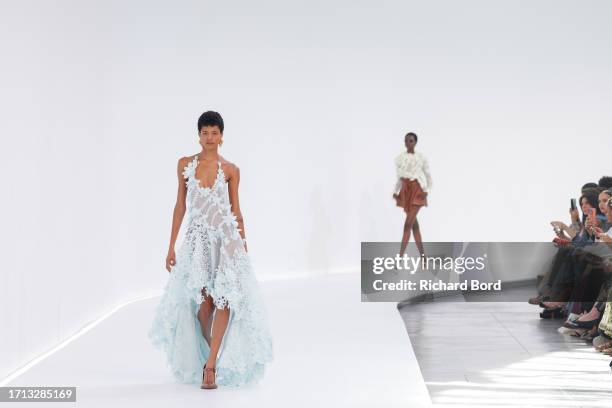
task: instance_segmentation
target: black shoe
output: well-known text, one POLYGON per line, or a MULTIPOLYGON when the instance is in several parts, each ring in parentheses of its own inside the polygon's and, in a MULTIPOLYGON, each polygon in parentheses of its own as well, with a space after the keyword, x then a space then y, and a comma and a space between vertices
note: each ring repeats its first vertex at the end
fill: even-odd
POLYGON ((563 308, 556 308, 552 309, 546 309, 542 312, 540 313, 540 317, 544 319, 548 319, 555 318, 555 319, 560 318, 564 318, 565 316, 565 312, 563 308))
POLYGON ((599 324, 600 318, 592 320, 586 321, 579 321, 579 320, 568 322, 566 327, 573 328, 579 328, 590 329, 599 324))

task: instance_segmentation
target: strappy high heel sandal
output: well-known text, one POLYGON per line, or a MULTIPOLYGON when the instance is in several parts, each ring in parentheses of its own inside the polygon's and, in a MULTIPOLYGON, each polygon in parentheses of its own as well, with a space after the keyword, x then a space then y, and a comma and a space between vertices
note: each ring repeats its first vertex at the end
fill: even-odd
POLYGON ((201 389, 216 389, 217 385, 215 381, 216 379, 216 368, 207 368, 205 364, 204 368, 203 377, 203 381, 201 387, 201 389), (212 383, 209 383, 205 382, 207 372, 212 373, 213 377, 213 379, 212 383))

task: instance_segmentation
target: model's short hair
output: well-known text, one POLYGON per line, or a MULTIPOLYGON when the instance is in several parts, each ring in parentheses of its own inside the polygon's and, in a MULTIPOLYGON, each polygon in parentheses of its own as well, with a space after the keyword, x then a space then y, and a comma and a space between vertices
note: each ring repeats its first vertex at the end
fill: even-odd
POLYGON ((416 143, 417 141, 418 143, 418 138, 416 134, 412 132, 408 132, 405 136, 405 138, 407 138, 411 136, 414 137, 416 143))
POLYGON ((205 111, 199 118, 197 124, 198 128, 198 132, 200 132, 202 127, 207 126, 217 126, 222 134, 224 130, 224 124, 223 120, 221 116, 218 112, 212 111, 205 111))
POLYGON ((604 189, 608 189, 612 188, 612 177, 608 176, 604 176, 600 178, 598 182, 599 187, 603 187, 604 189))

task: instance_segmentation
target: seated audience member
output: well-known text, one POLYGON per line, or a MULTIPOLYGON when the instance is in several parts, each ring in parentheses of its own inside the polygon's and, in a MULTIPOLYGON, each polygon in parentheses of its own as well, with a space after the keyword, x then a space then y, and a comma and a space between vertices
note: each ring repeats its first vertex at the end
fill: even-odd
MULTIPOLYGON (((560 246, 551 267, 544 276, 538 287, 539 295, 538 297, 530 299, 530 303, 543 305, 547 310, 544 311, 542 317, 561 317, 561 310, 565 305, 571 293, 576 277, 576 273, 581 269, 580 265, 576 266, 577 247, 587 242, 592 242, 593 238, 584 231, 584 227, 587 217, 591 210, 597 207, 598 192, 594 188, 583 187, 584 192, 578 201, 583 214, 581 224, 578 219, 578 212, 570 210, 570 215, 578 231, 570 242, 575 245, 560 246)), ((557 228, 557 235, 560 236, 561 232, 557 228)))
POLYGON ((554 241, 558 249, 551 265, 538 286, 538 296, 528 301, 533 304, 538 304, 545 310, 539 315, 543 318, 567 318, 560 332, 580 337, 591 342, 597 350, 612 355, 612 177, 604 176, 596 183, 587 183, 582 187, 578 205, 582 213, 581 218, 578 209, 570 210, 570 225, 557 221, 551 222, 555 230, 556 237, 554 241))
POLYGON ((603 230, 598 227, 593 227, 596 241, 601 243, 597 249, 598 259, 594 260, 601 265, 602 272, 600 276, 587 278, 577 283, 577 287, 587 288, 590 285, 592 287, 591 291, 586 290, 582 292, 573 293, 572 298, 577 301, 573 304, 574 309, 573 312, 578 312, 578 308, 582 307, 584 311, 590 304, 591 299, 595 298, 595 302, 590 310, 580 316, 576 320, 566 322, 564 326, 568 328, 584 329, 589 330, 592 337, 596 332, 595 327, 598 323, 606 303, 609 290, 612 288, 612 275, 609 270, 605 267, 610 260, 610 251, 608 243, 612 243, 612 239, 609 234, 612 234, 612 190, 606 190, 599 193, 599 208, 606 216, 606 224, 603 230), (597 297, 593 296, 595 290, 597 290, 597 297), (601 277, 601 283, 598 281, 601 277))

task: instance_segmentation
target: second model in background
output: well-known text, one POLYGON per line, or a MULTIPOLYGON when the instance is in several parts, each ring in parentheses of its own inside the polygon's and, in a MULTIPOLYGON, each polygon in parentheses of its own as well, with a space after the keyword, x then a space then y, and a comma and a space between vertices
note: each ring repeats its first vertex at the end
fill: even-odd
POLYGON ((424 251, 419 223, 418 224, 417 215, 421 207, 429 205, 427 199, 433 183, 427 160, 420 152, 414 151, 418 140, 416 133, 409 132, 404 136, 405 150, 395 158, 396 173, 398 178, 393 195, 398 207, 402 207, 406 214, 400 251, 400 255, 403 255, 410 239, 411 232, 413 232, 415 241, 420 254, 424 255, 424 251))

